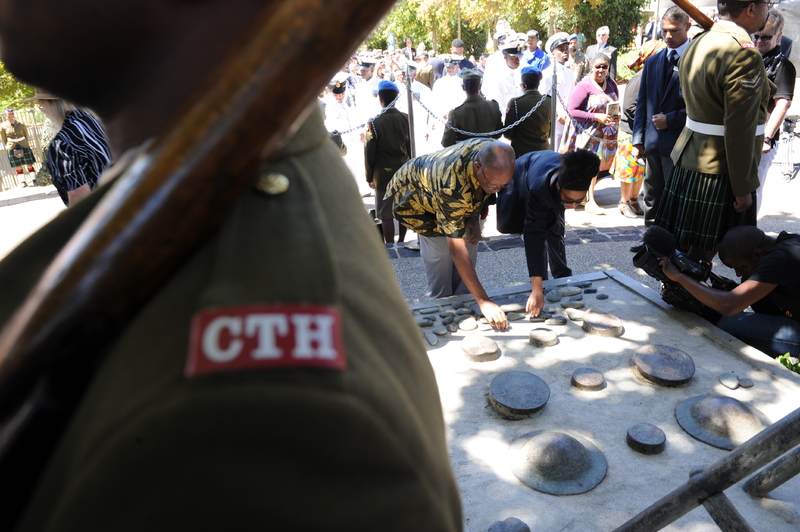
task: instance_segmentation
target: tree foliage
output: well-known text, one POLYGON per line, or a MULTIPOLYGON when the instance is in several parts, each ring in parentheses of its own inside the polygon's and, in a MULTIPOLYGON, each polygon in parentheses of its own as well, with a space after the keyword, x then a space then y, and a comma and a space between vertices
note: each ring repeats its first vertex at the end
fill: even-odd
POLYGON ((386 49, 388 33, 395 33, 397 47, 403 47, 406 37, 411 37, 415 46, 425 42, 426 49, 433 49, 440 53, 449 52, 451 41, 458 36, 459 11, 461 16, 461 37, 465 44, 465 54, 477 56, 488 51, 487 45, 491 46, 496 23, 501 19, 506 20, 517 32, 524 33, 532 29, 537 29, 544 41, 549 36, 551 20, 554 28, 560 27, 569 32, 574 25, 579 25, 588 37, 600 26, 606 25, 611 28, 611 44, 620 47, 633 40, 632 28, 641 22, 640 11, 646 0, 400 0, 365 42, 366 47, 386 49))
POLYGON ((21 104, 21 100, 34 95, 34 89, 24 84, 18 80, 10 73, 6 69, 3 63, 0 62, 0 105, 0 109, 5 109, 11 107, 29 106, 32 104, 21 104))

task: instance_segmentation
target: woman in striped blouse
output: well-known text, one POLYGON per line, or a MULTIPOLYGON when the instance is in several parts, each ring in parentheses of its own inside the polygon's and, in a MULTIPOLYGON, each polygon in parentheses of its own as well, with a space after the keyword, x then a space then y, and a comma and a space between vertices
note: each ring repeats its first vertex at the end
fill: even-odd
POLYGON ((37 100, 44 113, 59 130, 47 147, 45 160, 55 186, 65 204, 69 206, 88 194, 96 187, 99 177, 112 160, 107 138, 100 122, 90 113, 54 96, 38 90, 36 94, 27 101, 37 100))

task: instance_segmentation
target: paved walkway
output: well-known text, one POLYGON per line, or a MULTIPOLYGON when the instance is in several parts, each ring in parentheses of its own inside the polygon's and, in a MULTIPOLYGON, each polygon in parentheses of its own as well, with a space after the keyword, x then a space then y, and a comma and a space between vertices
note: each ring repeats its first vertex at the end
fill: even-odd
POLYGON ((27 202, 60 197, 53 184, 47 186, 40 186, 18 187, 7 190, 0 193, 0 207, 3 207, 27 202))

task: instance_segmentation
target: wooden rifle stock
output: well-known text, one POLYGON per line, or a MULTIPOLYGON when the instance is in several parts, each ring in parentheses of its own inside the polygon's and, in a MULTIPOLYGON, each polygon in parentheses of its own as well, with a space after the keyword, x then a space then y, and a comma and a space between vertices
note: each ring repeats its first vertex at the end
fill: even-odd
POLYGON ((690 0, 673 0, 673 3, 685 12, 705 30, 707 31, 713 26, 714 22, 708 16, 703 13, 693 4, 688 1, 690 0))
POLYGON ((171 124, 128 168, 46 270, 41 279, 0 333, 0 441, 0 460, 8 461, 6 454, 30 411, 30 397, 41 396, 42 375, 65 359, 86 369, 117 334, 102 334, 103 328, 118 332, 221 222, 263 164, 306 113, 338 65, 342 65, 393 4, 388 0, 275 0, 267 3, 256 21, 171 124), (102 325, 88 332, 87 322, 102 325))

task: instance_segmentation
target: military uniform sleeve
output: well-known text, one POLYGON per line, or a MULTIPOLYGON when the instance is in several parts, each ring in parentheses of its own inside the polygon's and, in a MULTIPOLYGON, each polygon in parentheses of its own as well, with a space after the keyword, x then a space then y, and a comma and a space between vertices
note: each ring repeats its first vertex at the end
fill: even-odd
MULTIPOLYGON (((448 147, 453 145, 456 141, 456 132, 450 127, 446 127, 442 137, 441 144, 444 147, 448 147)), ((455 126, 454 118, 458 114, 451 110, 447 123, 448 126, 455 126)))
POLYGON ((742 48, 725 73, 723 82, 724 98, 724 139, 730 183, 735 196, 743 196, 756 190, 759 186, 758 167, 760 156, 760 147, 763 141, 763 134, 756 137, 756 127, 765 122, 766 110, 766 100, 769 91, 763 61, 759 53, 753 48, 742 48))
POLYGON ((366 134, 365 155, 364 159, 365 161, 365 167, 366 181, 370 184, 373 180, 373 175, 375 160, 377 149, 377 139, 374 121, 373 122, 368 123, 368 130, 366 134))
MULTIPOLYGON (((512 112, 512 109, 516 110, 515 103, 517 98, 512 98, 509 102, 508 107, 505 114, 505 121, 502 125, 502 127, 507 127, 516 122, 517 118, 516 112, 512 112)), ((512 128, 504 133, 504 137, 510 140, 514 139, 515 133, 516 128, 512 128)), ((497 104, 496 100, 494 103, 497 104)))
MULTIPOLYGON (((495 125, 494 130, 497 131, 503 128, 504 126, 502 118, 502 115, 500 111, 499 106, 496 101, 492 100, 488 102, 493 106, 493 112, 496 116, 495 125)), ((498 139, 502 137, 502 133, 498 133, 494 135, 493 134, 492 138, 498 139)))

